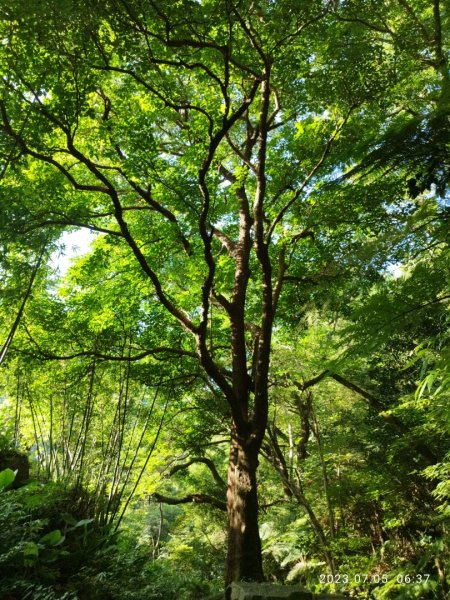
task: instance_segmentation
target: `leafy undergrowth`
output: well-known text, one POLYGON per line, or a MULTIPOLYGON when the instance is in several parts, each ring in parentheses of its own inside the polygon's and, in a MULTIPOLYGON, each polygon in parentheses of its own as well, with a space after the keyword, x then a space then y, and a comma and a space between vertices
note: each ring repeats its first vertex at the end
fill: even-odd
POLYGON ((6 489, 12 480, 10 470, 1 473, 0 487, 4 487, 0 495, 0 600, 186 600, 208 598, 215 591, 210 584, 202 582, 192 570, 177 568, 176 552, 172 561, 162 556, 158 559, 152 557, 150 544, 138 542, 134 528, 122 535, 111 532, 108 528, 97 525, 88 511, 87 495, 83 490, 65 487, 51 482, 43 483, 33 481, 18 489, 6 489))

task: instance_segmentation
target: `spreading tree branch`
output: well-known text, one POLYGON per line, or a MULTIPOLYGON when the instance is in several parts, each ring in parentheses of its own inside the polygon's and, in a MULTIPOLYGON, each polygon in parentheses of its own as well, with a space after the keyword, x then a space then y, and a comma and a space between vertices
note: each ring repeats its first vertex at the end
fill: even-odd
POLYGON ((211 459, 204 457, 192 457, 188 462, 176 465, 171 468, 169 472, 169 477, 180 471, 186 469, 193 464, 198 463, 204 464, 210 471, 216 483, 222 488, 226 488, 226 484, 218 472, 216 467, 214 463, 211 459))
MULTIPOLYGON (((377 412, 382 418, 396 429, 396 430, 403 435, 410 433, 410 428, 406 425, 395 415, 387 411, 387 407, 383 401, 364 389, 340 375, 327 370, 305 383, 293 382, 296 387, 302 392, 312 386, 317 384, 327 376, 364 398, 369 401, 369 406, 377 412)), ((431 463, 436 463, 438 459, 432 450, 419 440, 415 439, 411 443, 420 453, 425 458, 431 463)))
POLYGON ((171 505, 175 505, 191 503, 205 503, 209 504, 222 511, 226 512, 227 506, 226 502, 207 494, 199 493, 195 493, 189 494, 183 497, 176 498, 163 495, 158 493, 155 493, 150 497, 158 502, 159 502, 171 505))

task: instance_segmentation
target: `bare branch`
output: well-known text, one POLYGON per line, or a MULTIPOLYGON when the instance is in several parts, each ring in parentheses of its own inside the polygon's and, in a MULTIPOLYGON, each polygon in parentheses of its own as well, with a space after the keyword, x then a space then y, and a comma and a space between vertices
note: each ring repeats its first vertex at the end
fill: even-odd
POLYGON ((411 17, 415 23, 422 34, 423 38, 426 42, 430 42, 431 36, 430 34, 424 25, 420 20, 411 6, 407 0, 398 0, 398 2, 405 10, 411 17))
POLYGON ((283 246, 280 250, 279 254, 278 265, 278 269, 277 278, 273 293, 273 298, 272 302, 275 312, 277 307, 283 284, 285 280, 285 274, 287 266, 285 258, 286 252, 286 248, 283 246))
MULTIPOLYGON (((434 33, 433 39, 435 52, 436 63, 437 68, 443 67, 446 63, 446 57, 443 49, 442 40, 442 24, 440 6, 440 0, 433 0, 434 33)), ((445 73, 445 77, 449 78, 448 77, 448 73, 445 73)))
POLYGON ((22 137, 11 127, 5 104, 1 99, 0 101, 0 110, 2 117, 3 124, 0 127, 8 135, 13 138, 24 153, 29 155, 36 159, 56 167, 69 181, 75 189, 82 191, 95 192, 99 192, 105 194, 109 193, 109 189, 105 186, 82 184, 77 181, 69 171, 67 168, 50 156, 45 155, 30 148, 22 137))
POLYGON ((396 38, 397 36, 395 32, 384 23, 382 26, 369 22, 362 18, 356 16, 354 17, 345 17, 337 13, 334 13, 335 18, 339 21, 346 22, 351 22, 358 23, 374 31, 381 33, 388 33, 391 37, 396 38))
MULTIPOLYGON (((327 370, 314 378, 302 384, 294 380, 294 384, 301 392, 318 383, 327 376, 364 398, 369 401, 369 406, 373 409, 387 422, 391 424, 397 431, 403 435, 407 434, 410 430, 408 426, 403 423, 396 415, 386 411, 387 407, 383 401, 342 376, 327 370)), ((412 444, 422 456, 432 463, 436 462, 437 458, 432 450, 418 439, 411 440, 412 444)))
POLYGON ((30 231, 48 226, 73 226, 78 227, 96 232, 114 236, 119 237, 123 237, 123 234, 119 231, 109 229, 98 226, 92 225, 86 223, 82 223, 76 220, 69 220, 71 219, 63 220, 53 219, 49 219, 44 221, 38 222, 28 227, 22 228, 19 230, 23 233, 26 233, 30 231))
POLYGON ((222 488, 226 488, 226 482, 222 478, 218 472, 216 467, 214 463, 211 459, 204 457, 192 457, 188 462, 176 465, 170 469, 169 476, 171 476, 180 471, 186 469, 193 464, 198 463, 204 464, 210 471, 216 483, 222 488))
POLYGON ((286 35, 276 42, 273 47, 274 50, 279 48, 287 41, 299 36, 307 27, 325 17, 329 12, 330 8, 333 4, 333 0, 330 0, 323 11, 312 17, 304 23, 298 27, 295 31, 286 35))
MULTIPOLYGON (((27 334, 30 340, 37 349, 39 357, 43 360, 71 360, 83 356, 96 358, 101 360, 117 362, 132 362, 139 361, 149 356, 153 356, 161 354, 168 355, 173 355, 178 357, 183 356, 187 356, 198 360, 197 353, 179 348, 162 347, 157 347, 135 354, 121 355, 108 354, 94 350, 83 350, 70 354, 62 355, 47 351, 41 348, 31 335, 27 328, 27 334)), ((30 352, 15 347, 15 350, 23 354, 30 354, 30 352)))
POLYGON ((223 246, 227 249, 231 256, 234 256, 236 252, 236 244, 225 234, 215 227, 213 225, 212 229, 213 235, 221 242, 223 246))
POLYGON ((255 166, 251 163, 249 158, 247 157, 243 151, 241 151, 231 138, 230 135, 226 135, 226 140, 232 150, 252 172, 256 172, 256 170, 255 166))
POLYGON ((209 504, 222 511, 227 511, 227 506, 226 502, 214 497, 207 494, 199 493, 195 493, 189 494, 183 497, 177 498, 170 497, 162 495, 158 493, 154 493, 150 498, 155 500, 159 502, 171 505, 175 505, 191 503, 195 503, 200 504, 205 503, 209 504))

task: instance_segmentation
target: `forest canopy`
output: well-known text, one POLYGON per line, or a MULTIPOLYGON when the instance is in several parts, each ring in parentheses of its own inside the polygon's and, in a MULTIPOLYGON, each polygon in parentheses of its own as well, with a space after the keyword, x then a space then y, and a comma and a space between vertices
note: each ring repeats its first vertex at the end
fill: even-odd
POLYGON ((363 598, 444 598, 449 591, 449 348, 448 343, 450 126, 449 11, 443 0, 357 1, 141 0, 4 0, 0 8, 0 513, 0 593, 7 598, 214 598, 226 584, 240 580, 302 583, 314 592, 336 591, 363 598), (90 241, 63 272, 56 267, 71 232, 91 231, 90 241))

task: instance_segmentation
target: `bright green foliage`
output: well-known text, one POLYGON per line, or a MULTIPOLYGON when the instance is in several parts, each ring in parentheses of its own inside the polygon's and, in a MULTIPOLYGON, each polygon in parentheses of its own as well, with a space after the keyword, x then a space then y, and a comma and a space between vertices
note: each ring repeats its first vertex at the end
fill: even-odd
POLYGON ((45 485, 33 483, 16 490, 3 492, 0 508, 0 588, 2 597, 33 598, 41 599, 48 598, 78 598, 76 587, 68 584, 85 562, 96 560, 100 561, 99 544, 107 540, 107 531, 92 526, 92 519, 79 519, 86 508, 83 499, 76 490, 67 490, 60 486, 49 483, 45 485), (64 512, 70 506, 71 515, 64 512))
POLYGON ((0 472, 0 491, 4 491, 6 488, 12 484, 15 478, 15 472, 10 469, 6 469, 0 472))
MULTIPOLYGON (((227 446, 236 409, 230 398, 238 383, 231 302, 241 290, 243 379, 256 381, 262 332, 268 322, 267 424, 259 466, 260 524, 267 575, 280 581, 301 581, 316 591, 333 588, 376 599, 444 597, 449 589, 449 377, 448 373, 450 76, 449 51, 450 14, 444 1, 205 0, 164 3, 142 0, 79 2, 75 0, 6 0, 0 8, 0 179, 0 446, 29 448, 36 477, 77 487, 89 508, 84 514, 55 518, 51 484, 9 492, 10 471, 0 473, 3 522, 16 510, 10 538, 2 537, 1 558, 18 572, 24 558, 35 598, 95 598, 156 598, 198 599, 218 590, 224 555, 227 446), (92 245, 62 278, 50 270, 49 256, 63 242, 62 231, 92 230, 92 245), (123 530, 123 540, 109 562, 102 556, 88 566, 81 555, 106 525, 123 530), (69 583, 61 579, 66 550, 79 566, 69 583), (345 573, 351 578, 343 588, 319 576, 345 573), (236 250, 247 245, 244 284, 236 250), (161 495, 168 503, 188 499, 199 505, 158 506, 161 495), (429 581, 404 582, 401 577, 429 573, 429 581), (269 287, 274 320, 266 319, 269 287), (370 585, 356 577, 370 573, 370 585)), ((258 404, 255 384, 241 408, 249 416, 258 404)))

